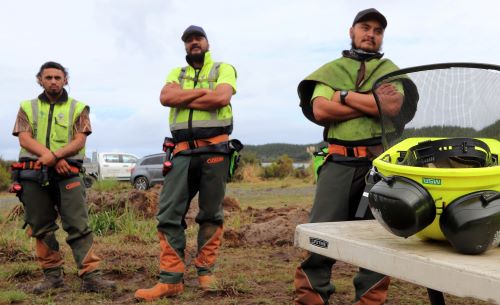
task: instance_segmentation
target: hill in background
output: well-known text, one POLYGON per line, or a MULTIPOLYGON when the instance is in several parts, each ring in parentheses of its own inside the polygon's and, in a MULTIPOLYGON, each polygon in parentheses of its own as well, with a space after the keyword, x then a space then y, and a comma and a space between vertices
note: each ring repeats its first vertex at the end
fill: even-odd
POLYGON ((242 154, 246 154, 255 155, 257 159, 263 162, 272 162, 276 160, 281 156, 286 154, 287 155, 296 162, 308 162, 311 158, 311 150, 313 151, 319 149, 319 147, 328 145, 324 142, 312 144, 305 144, 301 145, 295 144, 277 143, 258 145, 247 145, 246 144, 242 154))

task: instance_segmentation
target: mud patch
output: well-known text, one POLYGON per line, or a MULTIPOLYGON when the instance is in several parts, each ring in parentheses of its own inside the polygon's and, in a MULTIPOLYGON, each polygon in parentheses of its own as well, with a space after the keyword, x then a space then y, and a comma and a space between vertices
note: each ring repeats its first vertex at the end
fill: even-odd
POLYGON ((229 247, 252 246, 257 246, 268 245, 279 246, 292 245, 294 236, 295 227, 299 224, 308 222, 309 213, 306 209, 300 208, 291 208, 287 207, 281 208, 270 208, 259 210, 250 207, 242 213, 254 219, 252 223, 244 225, 238 230, 228 229, 224 232, 225 245, 229 247))

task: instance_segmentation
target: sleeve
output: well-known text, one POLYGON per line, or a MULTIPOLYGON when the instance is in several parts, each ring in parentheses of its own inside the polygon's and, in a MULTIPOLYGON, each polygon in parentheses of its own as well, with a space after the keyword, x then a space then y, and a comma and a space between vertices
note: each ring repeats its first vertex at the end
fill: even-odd
POLYGON ((222 63, 219 68, 219 76, 217 80, 217 82, 215 86, 216 87, 220 84, 229 84, 233 89, 233 94, 235 94, 237 90, 236 83, 237 74, 236 70, 232 65, 228 64, 222 63))
POLYGON ((179 84, 179 80, 178 80, 180 72, 182 68, 178 67, 180 68, 175 68, 171 70, 167 77, 165 82, 166 84, 171 83, 175 83, 179 84))
POLYGON ((315 98, 320 96, 326 98, 327 100, 331 100, 335 92, 332 88, 322 83, 320 83, 318 82, 315 86, 310 102, 312 102, 315 98))
POLYGON ((87 105, 82 111, 79 117, 77 118, 73 127, 73 131, 75 134, 78 133, 84 133, 89 136, 92 132, 91 124, 89 115, 90 109, 87 105))
POLYGON ((28 132, 33 133, 33 131, 28 119, 27 115, 21 107, 18 112, 13 130, 12 134, 15 136, 18 136, 20 132, 28 132))

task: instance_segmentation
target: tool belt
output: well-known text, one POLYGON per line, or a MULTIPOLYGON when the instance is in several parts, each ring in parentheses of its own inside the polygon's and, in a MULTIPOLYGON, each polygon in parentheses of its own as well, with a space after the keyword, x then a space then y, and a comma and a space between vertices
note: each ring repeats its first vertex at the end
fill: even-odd
POLYGON ((328 147, 328 156, 335 155, 339 155, 343 157, 352 158, 365 158, 359 160, 372 160, 381 154, 384 150, 382 145, 378 144, 366 146, 347 146, 336 144, 331 143, 328 147))
MULTIPOLYGON (((13 162, 11 166, 12 170, 39 170, 43 169, 41 164, 37 165, 35 161, 23 161, 19 162, 13 162)), ((80 172, 80 168, 71 164, 70 165, 70 172, 73 174, 79 174, 80 172)))
POLYGON ((329 144, 328 147, 328 154, 335 154, 344 156, 349 157, 364 158, 368 158, 372 156, 372 154, 368 151, 368 147, 366 146, 362 146, 350 147, 334 144, 329 144))
POLYGON ((194 149, 208 146, 218 144, 229 141, 229 135, 225 134, 223 134, 211 138, 203 139, 196 139, 198 140, 180 142, 176 143, 175 149, 173 151, 173 155, 175 155, 180 152, 186 150, 190 149, 194 149))

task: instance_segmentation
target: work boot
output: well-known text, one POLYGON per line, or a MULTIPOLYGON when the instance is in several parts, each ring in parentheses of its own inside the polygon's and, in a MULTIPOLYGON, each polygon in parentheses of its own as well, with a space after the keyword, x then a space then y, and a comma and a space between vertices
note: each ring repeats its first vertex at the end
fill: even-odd
POLYGON ((44 279, 38 283, 34 286, 32 292, 35 294, 41 294, 51 289, 59 288, 64 286, 63 275, 61 270, 57 271, 59 272, 44 273, 44 279))
POLYGON ((184 285, 181 281, 181 283, 172 284, 164 283, 158 283, 150 289, 139 289, 135 292, 134 296, 137 300, 142 301, 153 301, 159 299, 163 297, 172 297, 181 294, 184 290, 184 285))
POLYGON ((81 290, 85 292, 95 292, 99 293, 104 292, 110 292, 115 291, 117 287, 115 282, 103 279, 100 273, 93 272, 93 273, 83 276, 82 281, 81 290))
POLYGON ((217 289, 217 280, 215 276, 213 275, 200 275, 199 277, 198 275, 199 288, 202 290, 207 292, 212 291, 216 291, 217 289))

